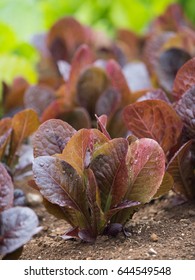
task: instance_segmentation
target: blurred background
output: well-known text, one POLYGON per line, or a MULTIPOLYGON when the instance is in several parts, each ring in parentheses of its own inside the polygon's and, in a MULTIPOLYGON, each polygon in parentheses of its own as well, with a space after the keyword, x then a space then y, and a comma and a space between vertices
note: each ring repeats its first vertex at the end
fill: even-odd
POLYGON ((88 0, 60 1, 52 0, 0 0, 0 81, 5 81, 10 84, 16 75, 22 75, 31 83, 35 83, 37 78, 36 75, 35 66, 38 59, 38 54, 30 43, 33 35, 39 33, 47 31, 56 20, 66 15, 72 15, 82 23, 91 26, 96 29, 103 30, 110 36, 114 38, 116 29, 122 27, 128 28, 139 34, 144 34, 148 27, 151 20, 163 12, 169 4, 177 2, 181 4, 188 19, 195 23, 195 9, 194 0, 179 0, 177 1, 165 0, 88 0))

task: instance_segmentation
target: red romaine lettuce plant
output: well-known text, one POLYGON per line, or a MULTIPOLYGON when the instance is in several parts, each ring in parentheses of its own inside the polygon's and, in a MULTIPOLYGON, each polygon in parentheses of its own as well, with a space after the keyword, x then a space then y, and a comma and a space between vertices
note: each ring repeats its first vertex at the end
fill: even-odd
POLYGON ((34 132, 35 132, 39 125, 39 121, 37 113, 31 109, 27 109, 17 113, 11 118, 4 118, 0 120, 0 161, 4 162, 6 165, 14 171, 14 168, 18 161, 19 154, 18 156, 18 154, 19 150, 26 139, 34 132))
POLYGON ((2 163, 0 163, 0 255, 4 256, 16 250, 21 247, 30 240, 33 235, 38 233, 42 229, 38 225, 38 219, 34 211, 29 208, 17 206, 18 207, 13 207, 14 203, 14 188, 11 177, 10 177, 2 163))
POLYGON ((172 99, 178 100, 172 104, 156 92, 156 98, 154 92, 146 95, 141 98, 145 101, 136 102, 125 107, 123 114, 124 121, 131 133, 140 138, 143 137, 148 137, 157 141, 163 149, 167 157, 166 161, 167 165, 166 169, 173 178, 174 180, 174 185, 173 189, 187 200, 195 198, 195 176, 194 172, 195 168, 195 150, 194 146, 195 134, 195 127, 194 123, 195 115, 194 107, 195 95, 194 65, 195 61, 194 58, 183 65, 178 71, 173 84, 173 91, 171 94, 172 99))
POLYGON ((34 180, 31 184, 35 186, 41 193, 45 199, 45 205, 49 212, 57 216, 66 220, 72 227, 64 236, 64 238, 76 237, 89 242, 93 242, 99 234, 107 234, 114 235, 121 231, 127 221, 140 206, 150 201, 153 197, 157 197, 168 190, 173 180, 165 174, 165 155, 159 144, 154 140, 144 138, 140 139, 128 138, 130 139, 119 138, 111 139, 105 129, 105 124, 106 118, 100 117, 98 120, 98 124, 103 132, 96 129, 82 129, 78 131, 74 129, 67 123, 60 120, 49 120, 42 124, 34 135, 33 143, 35 160, 33 164, 34 180))

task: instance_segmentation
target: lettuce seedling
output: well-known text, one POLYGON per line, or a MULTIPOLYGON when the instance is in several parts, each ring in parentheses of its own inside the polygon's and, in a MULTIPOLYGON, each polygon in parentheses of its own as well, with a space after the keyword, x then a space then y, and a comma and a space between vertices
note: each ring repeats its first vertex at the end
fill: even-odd
POLYGON ((33 235, 38 233, 42 229, 38 225, 38 219, 34 211, 29 208, 25 207, 21 207, 19 206, 13 207, 14 203, 14 188, 11 177, 10 177, 2 163, 0 163, 0 255, 4 256, 16 250, 22 246, 31 239, 33 235))
POLYGON ((64 238, 75 237, 85 241, 94 242, 98 235, 103 233, 115 235, 122 230, 127 221, 140 206, 150 201, 155 195, 158 196, 162 190, 165 192, 169 189, 170 182, 169 178, 165 174, 165 155, 159 144, 154 140, 145 138, 128 140, 123 138, 110 139, 109 134, 105 130, 105 120, 103 116, 98 119, 99 126, 104 127, 104 134, 96 129, 83 129, 76 131, 68 124, 60 120, 49 120, 42 124, 34 135, 33 143, 35 159, 33 164, 34 182, 30 183, 38 189, 45 199, 45 205, 49 212, 58 217, 65 219, 72 227, 69 231, 65 233, 64 238))

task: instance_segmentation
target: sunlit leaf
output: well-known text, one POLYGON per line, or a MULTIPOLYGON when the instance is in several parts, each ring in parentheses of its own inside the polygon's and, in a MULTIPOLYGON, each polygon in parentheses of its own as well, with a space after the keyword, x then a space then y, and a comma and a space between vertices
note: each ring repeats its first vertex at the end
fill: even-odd
POLYGON ((162 182, 159 188, 154 196, 154 198, 158 198, 166 194, 173 188, 174 182, 173 177, 167 172, 165 172, 162 182))
POLYGON ((99 131, 95 129, 81 129, 75 134, 74 134, 65 147, 62 153, 58 155, 58 157, 64 160, 74 167, 80 176, 83 176, 84 168, 88 167, 88 165, 90 162, 90 158, 93 151, 95 147, 108 141, 107 137, 105 136, 99 131))
POLYGON ((157 142, 151 139, 143 138, 136 141, 131 144, 128 151, 127 158, 127 163, 129 175, 129 183, 131 186, 125 197, 129 200, 134 201, 138 201, 144 203, 148 202, 155 194, 159 188, 162 182, 165 170, 165 155, 162 149, 157 142))
POLYGON ((36 112, 31 109, 26 109, 16 114, 12 119, 12 128, 13 130, 11 138, 10 156, 9 163, 13 165, 15 154, 16 152, 24 140, 25 139, 35 132, 39 125, 39 120, 37 115, 36 112))

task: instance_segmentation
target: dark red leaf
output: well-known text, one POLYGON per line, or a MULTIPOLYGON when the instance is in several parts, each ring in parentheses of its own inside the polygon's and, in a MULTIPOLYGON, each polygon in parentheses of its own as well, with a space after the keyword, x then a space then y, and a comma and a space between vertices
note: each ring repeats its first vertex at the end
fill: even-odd
POLYGON ((113 87, 120 93, 121 97, 122 104, 128 104, 130 101, 131 95, 131 91, 128 86, 127 82, 120 66, 114 60, 110 60, 107 64, 106 67, 106 71, 111 81, 112 87, 113 87))
POLYGON ((184 50, 177 48, 171 48, 167 50, 166 50, 160 54, 156 62, 156 67, 155 67, 158 80, 159 84, 168 92, 171 93, 173 89, 173 85, 176 75, 178 71, 182 66, 185 63, 191 58, 190 54, 184 50))
POLYGON ((110 140, 111 140, 111 138, 106 128, 107 120, 107 116, 105 115, 101 115, 99 118, 96 114, 95 116, 97 120, 97 125, 99 130, 110 140))
POLYGON ((195 85, 195 58, 193 58, 188 61, 181 67, 177 73, 174 83, 173 88, 173 95, 176 100, 179 100, 184 93, 190 88, 195 85))
POLYGON ((111 140, 107 143, 103 144, 93 155, 93 159, 91 163, 90 167, 93 171, 99 187, 100 188, 100 192, 102 204, 102 208, 104 212, 108 211, 111 207, 115 206, 122 200, 124 196, 127 191, 128 185, 128 174, 126 165, 126 161, 125 161, 128 148, 128 142, 124 139, 120 138, 111 140))
POLYGON ((182 95, 180 99, 174 106, 175 109, 178 114, 183 122, 184 123, 187 134, 189 138, 195 139, 195 84, 194 86, 190 88, 182 95))
POLYGON ((165 153, 169 151, 171 147, 173 147, 177 142, 182 130, 183 124, 179 117, 172 107, 165 102, 161 100, 148 100, 139 102, 128 105, 124 110, 124 119, 125 123, 130 131, 134 133, 137 137, 141 138, 144 137, 151 138, 157 141, 161 146, 165 152, 165 153))
POLYGON ((93 119, 94 118, 95 110, 96 103, 101 94, 104 92, 108 85, 108 78, 104 70, 98 67, 92 66, 84 70, 79 77, 77 84, 77 95, 78 101, 80 105, 87 109, 87 110, 93 119))

